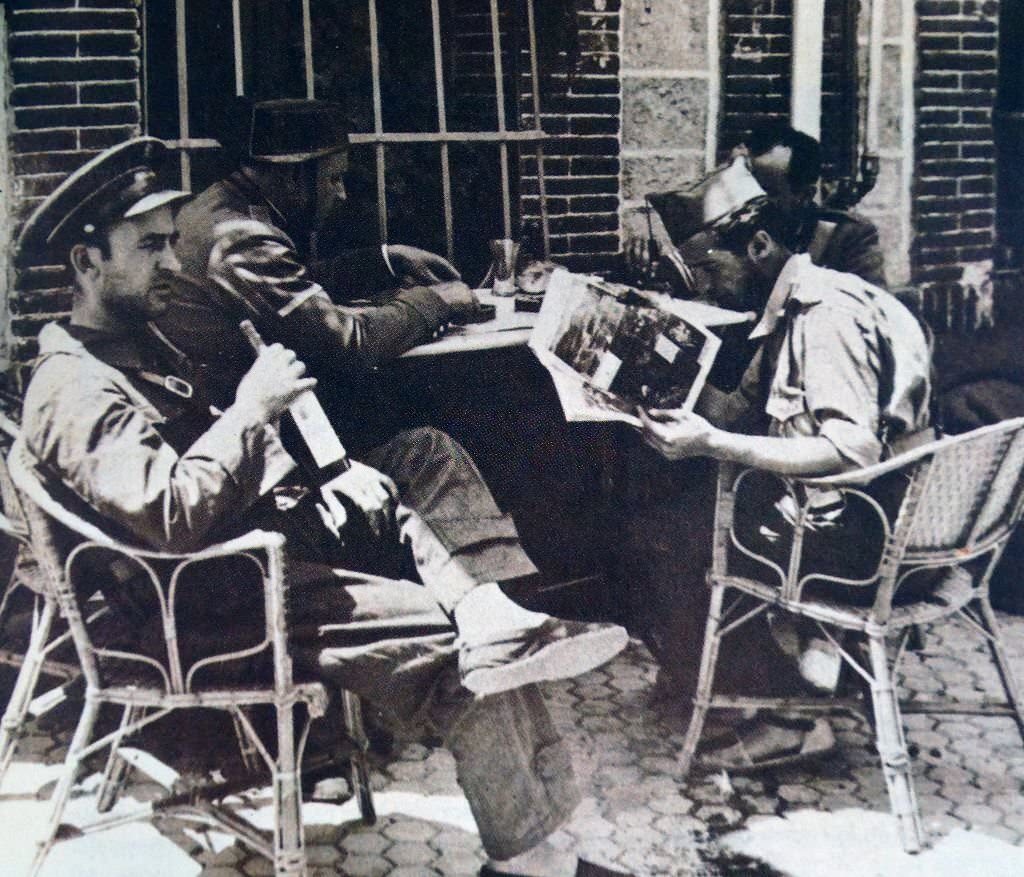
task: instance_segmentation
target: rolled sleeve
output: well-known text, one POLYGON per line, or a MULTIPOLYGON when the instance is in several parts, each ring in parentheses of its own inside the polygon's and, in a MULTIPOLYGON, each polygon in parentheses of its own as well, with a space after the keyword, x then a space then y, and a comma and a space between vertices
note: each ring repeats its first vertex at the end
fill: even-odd
POLYGON ((847 468, 859 468, 871 465, 879 461, 882 453, 882 443, 872 432, 857 424, 836 418, 832 418, 822 422, 819 434, 831 442, 846 462, 851 465, 847 468))

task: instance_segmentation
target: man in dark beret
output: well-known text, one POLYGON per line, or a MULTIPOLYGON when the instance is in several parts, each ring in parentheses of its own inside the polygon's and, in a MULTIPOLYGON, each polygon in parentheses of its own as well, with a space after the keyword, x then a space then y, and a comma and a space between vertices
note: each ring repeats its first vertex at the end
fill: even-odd
MULTIPOLYGON (((497 582, 534 573, 511 522, 500 514, 467 454, 447 436, 432 430, 417 430, 378 450, 374 462, 395 475, 377 479, 383 516, 377 533, 350 534, 345 512, 335 513, 356 463, 324 482, 301 470, 279 439, 280 419, 316 383, 292 350, 273 342, 252 356, 229 401, 214 407, 196 383, 190 361, 151 325, 171 304, 177 260, 175 212, 187 194, 162 188, 152 167, 167 150, 159 140, 143 138, 111 148, 90 161, 43 202, 26 224, 19 243, 22 256, 47 248, 67 265, 73 281, 73 304, 69 324, 48 324, 40 334, 40 357, 26 393, 22 439, 43 478, 85 514, 125 537, 162 550, 189 551, 257 527, 285 533, 289 558, 289 623, 296 668, 354 691, 406 727, 442 737, 454 756, 489 859, 481 874, 602 875, 612 873, 554 849, 545 839, 568 819, 579 801, 568 751, 553 726, 537 682, 579 674, 613 657, 627 642, 622 628, 567 622, 525 610, 505 597, 497 582), (408 545, 422 584, 380 576, 401 542, 408 545), (449 529, 437 531, 431 523, 448 520, 449 529)), ((214 627, 225 638, 261 611, 246 592, 188 607, 187 624, 193 629, 214 627)), ((151 622, 124 583, 103 587, 111 607, 141 629, 151 622)))
POLYGON ((319 395, 337 418, 347 420, 345 433, 351 445, 362 428, 350 406, 373 367, 439 335, 449 323, 471 317, 479 306, 473 294, 446 259, 414 247, 394 244, 335 252, 315 252, 314 234, 345 196, 344 174, 347 167, 347 121, 339 105, 319 100, 291 99, 253 102, 241 97, 226 105, 217 134, 236 171, 201 192, 179 212, 177 252, 187 284, 158 324, 173 342, 196 361, 208 364, 212 393, 231 391, 249 357, 237 328, 239 320, 249 316, 265 339, 293 348, 320 382, 319 395))

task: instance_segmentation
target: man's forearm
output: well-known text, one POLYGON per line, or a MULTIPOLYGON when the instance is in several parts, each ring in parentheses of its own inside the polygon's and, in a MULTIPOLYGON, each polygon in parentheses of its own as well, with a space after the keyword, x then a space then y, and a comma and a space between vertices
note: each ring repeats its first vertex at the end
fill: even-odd
POLYGON ((735 462, 748 467, 762 469, 788 476, 821 476, 835 473, 845 468, 843 459, 830 440, 820 436, 808 437, 773 437, 742 434, 716 429, 709 438, 709 455, 719 459, 735 462))

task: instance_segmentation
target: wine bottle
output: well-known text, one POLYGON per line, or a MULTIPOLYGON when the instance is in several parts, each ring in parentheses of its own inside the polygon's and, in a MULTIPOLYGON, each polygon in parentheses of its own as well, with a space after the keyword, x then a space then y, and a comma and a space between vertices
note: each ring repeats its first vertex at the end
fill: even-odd
MULTIPOLYGON (((319 470, 317 474, 324 482, 349 469, 351 465, 346 451, 317 397, 312 390, 306 390, 289 406, 289 414, 319 470)), ((257 351, 264 346, 264 342, 252 322, 246 318, 238 325, 253 349, 257 351)))

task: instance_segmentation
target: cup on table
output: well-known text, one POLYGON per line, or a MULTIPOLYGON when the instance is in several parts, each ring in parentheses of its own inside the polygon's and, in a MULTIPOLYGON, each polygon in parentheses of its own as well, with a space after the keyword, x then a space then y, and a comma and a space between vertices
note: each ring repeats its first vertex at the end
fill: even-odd
POLYGON ((510 239, 496 239, 489 241, 489 249, 492 260, 492 273, 493 279, 492 292, 493 296, 508 297, 516 295, 515 268, 519 250, 519 243, 510 239))

